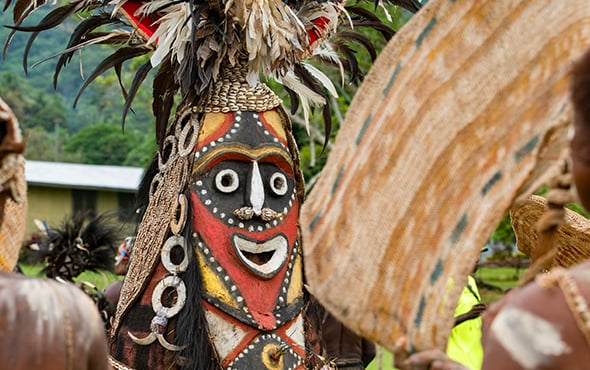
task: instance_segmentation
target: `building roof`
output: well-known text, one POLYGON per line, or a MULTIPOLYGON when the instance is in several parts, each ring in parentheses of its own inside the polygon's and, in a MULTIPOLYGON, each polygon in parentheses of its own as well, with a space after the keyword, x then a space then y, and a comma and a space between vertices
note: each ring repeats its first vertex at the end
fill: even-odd
POLYGON ((103 165, 95 165, 71 163, 37 161, 27 160, 25 167, 25 177, 29 185, 82 189, 105 190, 128 192, 134 192, 137 190, 145 169, 138 167, 130 167, 103 165))

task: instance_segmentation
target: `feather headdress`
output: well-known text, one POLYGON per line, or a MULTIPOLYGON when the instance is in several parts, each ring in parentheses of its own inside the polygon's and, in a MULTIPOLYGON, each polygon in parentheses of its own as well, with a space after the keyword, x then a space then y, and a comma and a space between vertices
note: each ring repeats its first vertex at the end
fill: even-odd
POLYGON ((45 229, 41 238, 34 245, 29 247, 36 252, 37 258, 47 264, 42 271, 46 276, 52 278, 60 278, 64 280, 71 281, 84 271, 113 270, 114 260, 116 252, 117 230, 112 221, 105 215, 93 216, 87 213, 79 213, 75 215, 66 217, 60 226, 45 229))
MULTIPOLYGON (((372 58, 376 55, 372 42, 357 31, 356 27, 370 27, 380 31, 387 40, 395 33, 370 11, 356 5, 347 6, 346 1, 324 1, 314 0, 292 1, 233 0, 225 2, 209 1, 154 1, 118 0, 111 2, 96 0, 74 0, 49 12, 38 24, 29 27, 22 24, 35 9, 44 4, 45 0, 15 0, 14 5, 12 30, 32 33, 24 53, 24 66, 27 70, 29 51, 40 32, 58 26, 73 14, 80 14, 82 19, 72 33, 67 47, 59 53, 54 78, 55 85, 61 71, 70 61, 75 51, 93 44, 114 45, 118 48, 99 64, 82 85, 78 97, 94 79, 109 69, 114 69, 120 79, 123 62, 151 53, 150 61, 139 68, 128 90, 121 84, 126 101, 123 116, 123 122, 137 91, 152 68, 158 68, 153 87, 153 109, 156 121, 158 139, 161 143, 174 103, 173 97, 180 92, 183 101, 204 97, 219 76, 220 64, 225 61, 235 66, 241 58, 246 58, 248 66, 247 82, 254 87, 262 74, 266 78, 273 78, 284 86, 291 98, 291 111, 295 112, 300 104, 307 119, 311 107, 323 105, 327 139, 331 131, 329 95, 334 95, 333 85, 323 73, 306 65, 306 60, 315 59, 337 66, 340 71, 349 71, 351 80, 360 78, 356 56, 350 46, 351 42, 367 48, 372 58)), ((387 1, 415 13, 421 6, 418 0, 387 1)), ((5 10, 11 5, 12 0, 6 0, 5 10)))

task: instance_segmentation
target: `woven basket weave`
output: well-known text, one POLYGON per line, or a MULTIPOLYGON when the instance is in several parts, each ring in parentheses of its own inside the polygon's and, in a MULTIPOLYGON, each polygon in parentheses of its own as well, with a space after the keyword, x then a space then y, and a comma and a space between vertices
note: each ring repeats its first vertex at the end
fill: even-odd
POLYGON ((302 220, 306 277, 312 293, 338 318, 353 330, 391 350, 399 336, 406 335, 412 349, 444 348, 453 323, 452 317, 457 299, 482 247, 502 216, 517 197, 530 195, 531 187, 539 185, 550 160, 540 154, 561 152, 567 125, 563 116, 568 109, 567 75, 571 61, 579 57, 590 42, 590 2, 577 0, 563 1, 517 0, 478 1, 467 0, 445 1, 430 0, 398 33, 382 52, 355 96, 321 177, 303 207, 302 220))
MULTIPOLYGON (((557 230, 554 239, 554 248, 557 250, 554 258, 554 266, 569 267, 579 263, 590 258, 590 221, 583 216, 567 208, 564 217, 564 222, 557 230)), ((516 247, 523 253, 528 256, 534 255, 532 254, 538 244, 539 236, 537 227, 537 223, 539 219, 547 209, 547 200, 539 196, 531 196, 527 201, 517 203, 510 211, 512 225, 516 238, 516 247)))
POLYGON ((3 118, 1 123, 6 133, 0 145, 0 185, 5 185, 10 188, 0 193, 0 270, 9 271, 13 270, 17 262, 21 245, 23 241, 27 203, 26 193, 27 189, 24 173, 25 160, 22 154, 14 151, 16 147, 22 147, 22 139, 18 122, 13 113, 5 102, 0 98, 0 112, 8 118, 5 122, 3 118))

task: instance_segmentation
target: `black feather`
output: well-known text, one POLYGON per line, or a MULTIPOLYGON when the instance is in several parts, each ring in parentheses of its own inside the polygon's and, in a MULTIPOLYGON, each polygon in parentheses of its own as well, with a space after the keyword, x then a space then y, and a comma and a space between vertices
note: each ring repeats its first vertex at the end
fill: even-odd
POLYGON ((330 104, 328 95, 320 83, 313 76, 307 69, 300 64, 296 64, 294 67, 294 71, 297 77, 299 77, 304 84, 313 91, 323 97, 326 103, 323 108, 324 132, 324 142, 322 151, 325 149, 329 141, 331 135, 332 125, 332 118, 330 104))
POLYGON ((128 112, 131 108, 131 105, 140 87, 144 81, 149 72, 152 68, 151 62, 149 60, 139 68, 136 73, 132 82, 129 92, 128 96, 126 96, 126 99, 122 117, 122 127, 124 131, 125 120, 128 112))
MULTIPOLYGON (((345 8, 351 15, 352 23, 354 27, 365 27, 374 29, 380 32, 386 40, 390 40, 395 34, 395 30, 381 21, 374 13, 366 9, 359 7, 353 6, 349 6, 345 8)), ((348 27, 348 25, 343 24, 343 27, 348 27)))
MULTIPOLYGON (((207 321, 201 299, 203 295, 203 279, 202 274, 196 262, 198 257, 195 254, 195 246, 193 245, 189 250, 189 256, 187 256, 191 261, 183 277, 184 281, 191 281, 195 283, 187 285, 187 303, 179 314, 178 322, 188 324, 175 326, 177 342, 186 346, 184 349, 177 354, 178 360, 182 365, 177 368, 184 370, 221 370, 220 361, 210 340, 207 321)), ((186 240, 194 240, 190 232, 192 229, 187 227, 185 233, 186 240)))
POLYGON ((43 31, 53 28, 58 25, 62 24, 62 22, 77 12, 87 8, 90 4, 90 2, 86 0, 79 0, 60 7, 50 12, 35 26, 8 26, 8 28, 14 29, 25 32, 31 32, 31 35, 24 49, 23 64, 25 73, 28 73, 28 58, 30 50, 35 40, 42 30, 43 31))
POLYGON ((369 53, 372 61, 374 61, 377 57, 377 52, 375 46, 371 40, 367 37, 357 32, 349 31, 342 31, 337 34, 337 38, 338 37, 343 40, 347 40, 359 43, 364 46, 369 53))
POLYGON ((348 46, 344 41, 340 40, 334 43, 338 52, 344 56, 348 69, 350 72, 350 81, 359 81, 362 77, 362 73, 359 68, 358 64, 358 60, 357 60, 355 51, 348 46))
MULTIPOLYGON (((13 11, 13 21, 15 24, 20 23, 35 9, 44 4, 45 4, 45 0, 34 1, 36 0, 17 0, 14 6, 13 11)), ((12 1, 7 1, 4 10, 8 8, 12 1)))
POLYGON ((136 47, 123 47, 118 49, 112 54, 106 58, 99 64, 85 81, 79 90, 74 100, 74 106, 75 108, 82 93, 86 88, 91 83, 99 76, 110 68, 115 68, 128 60, 148 53, 153 49, 141 46, 136 47))
POLYGON ((355 6, 346 6, 345 8, 348 13, 351 14, 351 17, 354 21, 356 17, 360 17, 361 19, 373 21, 377 22, 381 22, 381 21, 377 15, 373 12, 367 9, 361 7, 355 6))
POLYGON ((284 88, 287 93, 288 93, 290 101, 290 111, 293 116, 297 111, 299 107, 299 98, 297 94, 292 90, 285 86, 284 88))
POLYGON ((3 11, 5 11, 9 8, 11 4, 11 0, 6 0, 3 8, 3 11))
POLYGON ((353 21, 353 25, 356 27, 364 27, 373 29, 381 33, 385 40, 388 41, 395 35, 395 30, 380 21, 353 21))
MULTIPOLYGON (((413 13, 417 12, 421 9, 422 5, 418 0, 385 0, 385 2, 389 4, 398 6, 403 8, 413 13)), ((375 5, 377 6, 379 1, 380 0, 374 0, 375 5)))
POLYGON ((153 96, 152 109, 155 116, 156 126, 156 138, 159 145, 165 136, 165 132, 172 109, 174 105, 174 97, 180 87, 175 78, 175 71, 170 58, 166 58, 161 64, 153 80, 153 96))
MULTIPOLYGON (((11 42, 17 30, 14 27, 19 27, 26 18, 36 9, 41 5, 45 4, 45 0, 39 0, 35 2, 34 0, 17 0, 13 9, 13 21, 15 25, 13 26, 5 42, 3 50, 3 56, 5 59, 6 55, 7 49, 11 42)), ((4 10, 6 10, 12 1, 7 1, 6 5, 4 10)), ((8 25, 4 27, 11 28, 8 25)))
POLYGON ((323 144, 321 153, 325 153, 324 152, 329 142, 332 130, 332 116, 330 100, 326 99, 326 103, 323 108, 323 112, 324 130, 324 142, 323 144))
POLYGON ((96 217, 87 212, 80 212, 75 215, 66 217, 59 227, 50 227, 46 236, 38 242, 39 250, 36 256, 47 265, 43 269, 44 274, 50 278, 60 278, 70 281, 84 271, 94 271, 103 270, 112 271, 114 266, 114 258, 117 250, 118 232, 112 215, 103 214, 96 217))
MULTIPOLYGON (((122 81, 122 63, 114 66, 113 68, 117 77, 118 82, 122 92, 124 99, 127 100, 128 94, 126 89, 122 81)), ((123 113, 126 114, 126 112, 123 113)))
MULTIPOLYGON (((74 47, 89 39, 93 39, 96 35, 93 37, 89 35, 90 32, 102 26, 118 22, 118 19, 112 17, 108 14, 101 14, 97 15, 91 16, 81 21, 79 25, 75 28, 70 37, 67 48, 69 49, 74 47)), ((54 76, 54 87, 57 87, 57 80, 61 69, 69 63, 76 49, 69 51, 61 54, 56 65, 54 76)))

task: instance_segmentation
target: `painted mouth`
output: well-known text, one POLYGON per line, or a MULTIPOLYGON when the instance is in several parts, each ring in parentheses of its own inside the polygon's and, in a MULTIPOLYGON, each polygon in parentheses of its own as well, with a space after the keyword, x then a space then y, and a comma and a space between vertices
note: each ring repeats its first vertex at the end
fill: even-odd
POLYGON ((264 278, 270 278, 276 275, 284 265, 287 260, 288 254, 288 243, 287 238, 283 235, 278 235, 264 242, 260 242, 249 240, 238 234, 234 234, 232 238, 232 242, 237 255, 240 260, 246 267, 257 275, 264 278))

